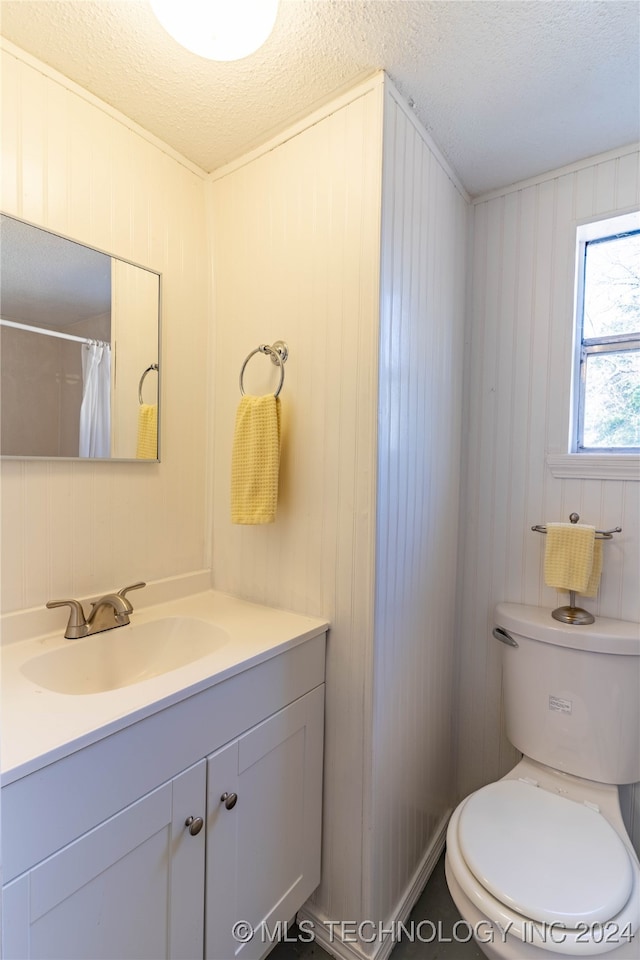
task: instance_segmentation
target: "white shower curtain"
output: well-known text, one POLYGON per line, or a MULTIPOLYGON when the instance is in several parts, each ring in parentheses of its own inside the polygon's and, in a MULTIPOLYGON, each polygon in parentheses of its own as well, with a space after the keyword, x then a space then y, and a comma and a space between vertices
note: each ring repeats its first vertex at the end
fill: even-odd
POLYGON ((79 457, 109 458, 111 453, 110 432, 110 386, 111 348, 109 343, 93 342, 81 346, 82 355, 83 395, 80 413, 79 457))

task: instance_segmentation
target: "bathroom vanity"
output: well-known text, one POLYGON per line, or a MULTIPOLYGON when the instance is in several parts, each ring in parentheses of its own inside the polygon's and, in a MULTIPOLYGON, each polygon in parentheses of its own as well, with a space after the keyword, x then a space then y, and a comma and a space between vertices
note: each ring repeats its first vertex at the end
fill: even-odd
POLYGON ((136 625, 142 638, 170 621, 175 643, 189 644, 184 635, 196 621, 216 627, 212 652, 166 672, 97 693, 59 692, 60 676, 55 669, 59 650, 71 683, 82 689, 81 671, 74 675, 72 645, 82 656, 95 637, 70 642, 57 635, 9 645, 3 649, 2 786, 3 956, 7 958, 79 958, 158 958, 229 960, 236 956, 256 960, 269 951, 279 921, 289 921, 320 881, 325 622, 259 606, 211 592, 136 612, 131 625, 101 635, 136 647, 136 625), (31 664, 44 656, 48 672, 40 668, 40 685, 29 679, 31 664))

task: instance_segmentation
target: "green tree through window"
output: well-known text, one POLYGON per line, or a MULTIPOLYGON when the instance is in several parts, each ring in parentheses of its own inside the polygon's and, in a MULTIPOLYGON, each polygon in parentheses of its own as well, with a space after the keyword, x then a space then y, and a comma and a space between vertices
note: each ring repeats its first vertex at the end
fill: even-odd
POLYGON ((581 311, 579 306, 580 352, 577 433, 576 449, 580 452, 634 452, 640 448, 640 229, 589 239, 578 247, 582 258, 581 311))

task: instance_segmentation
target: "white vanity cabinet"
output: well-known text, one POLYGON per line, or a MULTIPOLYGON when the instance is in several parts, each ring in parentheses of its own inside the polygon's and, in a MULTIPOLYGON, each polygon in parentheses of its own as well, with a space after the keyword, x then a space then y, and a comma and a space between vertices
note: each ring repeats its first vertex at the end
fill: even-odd
POLYGON ((90 831, 3 887, 3 956, 8 960, 28 957, 39 960, 88 960, 92 958, 140 960, 202 957, 202 916, 205 834, 192 836, 185 827, 185 810, 204 808, 205 764, 203 760, 90 831))
POLYGON ((163 960, 232 960, 236 956, 258 960, 272 945, 258 930, 261 920, 272 930, 277 920, 289 921, 319 883, 321 814, 325 635, 320 634, 140 719, 2 787, 3 903, 3 960, 163 960), (253 924, 258 932, 246 945, 233 939, 233 924, 241 919, 253 924))
POLYGON ((209 960, 231 960, 236 956, 249 960, 258 960, 267 951, 279 925, 289 921, 320 882, 320 834, 322 779, 323 687, 319 687, 208 757, 207 765, 207 809, 206 932, 205 957, 209 960), (254 934, 244 943, 233 936, 233 923, 243 921, 254 934))

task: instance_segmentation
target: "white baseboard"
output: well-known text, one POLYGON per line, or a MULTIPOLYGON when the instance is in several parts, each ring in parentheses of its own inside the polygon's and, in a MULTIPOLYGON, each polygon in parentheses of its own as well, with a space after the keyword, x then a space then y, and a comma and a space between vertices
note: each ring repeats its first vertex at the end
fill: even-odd
MULTIPOLYGON (((298 925, 302 924, 301 931, 308 937, 312 931, 315 942, 325 951, 338 960, 387 960, 397 942, 389 936, 371 943, 357 942, 353 939, 345 940, 340 937, 340 920, 331 920, 319 912, 310 900, 298 912, 297 917, 298 925)), ((407 921, 412 910, 438 861, 445 846, 446 830, 452 810, 448 810, 439 823, 436 833, 402 895, 391 912, 380 926, 385 929, 407 921)), ((362 918, 375 924, 379 923, 379 918, 362 918)), ((365 929, 370 930, 370 922, 365 929)))

